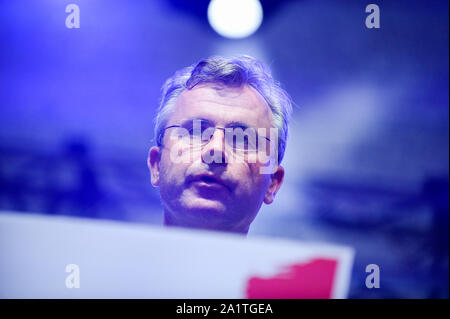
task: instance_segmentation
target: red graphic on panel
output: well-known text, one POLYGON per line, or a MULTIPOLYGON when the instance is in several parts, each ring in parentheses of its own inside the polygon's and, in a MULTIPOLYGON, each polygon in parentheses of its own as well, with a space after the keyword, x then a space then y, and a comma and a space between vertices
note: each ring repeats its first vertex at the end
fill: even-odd
POLYGON ((327 299, 331 298, 332 291, 337 265, 337 260, 331 259, 320 259, 318 258, 306 263, 301 263, 288 266, 280 273, 268 278, 252 277, 247 281, 246 297, 250 299, 327 299))

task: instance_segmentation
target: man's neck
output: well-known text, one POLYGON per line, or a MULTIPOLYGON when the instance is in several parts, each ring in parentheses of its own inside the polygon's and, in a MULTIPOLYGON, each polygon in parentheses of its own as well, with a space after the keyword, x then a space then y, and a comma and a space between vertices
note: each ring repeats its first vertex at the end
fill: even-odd
POLYGON ((169 227, 181 227, 195 229, 212 231, 227 232, 238 234, 247 235, 248 233, 249 227, 243 227, 235 226, 233 227, 220 225, 202 224, 197 223, 199 222, 185 220, 181 221, 175 219, 171 217, 171 215, 164 211, 164 216, 163 225, 169 227))

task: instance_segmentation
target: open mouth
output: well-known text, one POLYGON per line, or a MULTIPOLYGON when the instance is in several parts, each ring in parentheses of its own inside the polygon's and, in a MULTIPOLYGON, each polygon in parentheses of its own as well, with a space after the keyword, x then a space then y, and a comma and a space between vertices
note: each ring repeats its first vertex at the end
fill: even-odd
POLYGON ((198 180, 201 181, 202 181, 209 184, 210 183, 215 183, 222 184, 219 181, 212 177, 207 176, 203 176, 198 180))
POLYGON ((201 175, 195 177, 191 179, 190 183, 192 183, 199 187, 214 188, 224 188, 228 189, 227 185, 219 179, 213 176, 207 175, 201 175))

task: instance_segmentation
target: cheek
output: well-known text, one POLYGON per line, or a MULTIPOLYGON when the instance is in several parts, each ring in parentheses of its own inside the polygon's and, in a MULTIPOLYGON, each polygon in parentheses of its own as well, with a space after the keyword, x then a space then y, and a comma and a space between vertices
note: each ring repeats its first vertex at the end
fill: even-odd
POLYGON ((184 183, 184 179, 186 167, 187 164, 179 163, 173 163, 168 153, 169 152, 164 152, 161 159, 160 170, 160 175, 162 186, 174 187, 175 186, 180 185, 184 183))
POLYGON ((235 178, 235 179, 239 181, 238 186, 238 191, 252 197, 257 196, 265 190, 268 186, 268 176, 260 173, 260 169, 261 165, 257 163, 245 163, 232 168, 235 178))
POLYGON ((270 184, 270 175, 261 173, 261 168, 264 166, 260 163, 256 163, 256 164, 251 165, 251 171, 253 178, 253 182, 255 189, 255 196, 259 195, 259 196, 261 200, 263 199, 268 188, 270 184))

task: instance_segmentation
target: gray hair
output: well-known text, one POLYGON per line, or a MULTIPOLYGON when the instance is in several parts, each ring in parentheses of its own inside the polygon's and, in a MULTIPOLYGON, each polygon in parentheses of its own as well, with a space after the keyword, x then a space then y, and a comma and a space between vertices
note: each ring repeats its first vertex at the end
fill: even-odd
POLYGON ((241 87, 244 85, 249 85, 259 92, 267 102, 273 114, 272 125, 278 129, 278 163, 280 163, 284 155, 288 133, 288 126, 290 117, 292 110, 292 104, 291 99, 285 90, 283 90, 278 82, 274 80, 268 67, 260 61, 252 57, 244 55, 232 58, 213 57, 202 60, 198 63, 182 69, 177 72, 165 82, 162 88, 162 96, 155 122, 155 138, 159 147, 163 131, 174 108, 177 99, 184 90, 189 90, 201 83, 215 83, 224 85, 230 87, 241 87))

